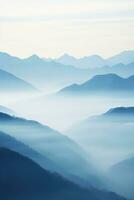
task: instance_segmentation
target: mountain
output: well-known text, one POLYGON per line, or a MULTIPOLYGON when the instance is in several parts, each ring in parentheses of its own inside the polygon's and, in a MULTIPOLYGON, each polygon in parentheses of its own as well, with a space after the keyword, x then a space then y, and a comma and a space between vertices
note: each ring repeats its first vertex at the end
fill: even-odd
POLYGON ((8 64, 6 65, 10 65, 9 66, 14 64, 15 63, 20 63, 21 61, 22 60, 14 56, 10 56, 8 53, 0 52, 0 65, 4 66, 4 65, 8 64))
POLYGON ((0 112, 9 114, 10 115, 15 115, 16 113, 11 109, 4 106, 0 105, 0 112))
POLYGON ((133 188, 134 182, 134 157, 131 157, 117 163, 110 168, 108 172, 108 177, 111 179, 112 183, 112 188, 119 193, 125 196, 131 198, 129 199, 134 199, 134 192, 133 188))
MULTIPOLYGON (((0 52, 0 69, 4 70, 33 85, 37 88, 45 91, 49 90, 49 92, 55 90, 60 89, 69 85, 75 83, 81 84, 82 82, 87 80, 98 74, 116 73, 117 74, 124 77, 134 75, 133 59, 129 59, 129 62, 123 62, 123 60, 119 62, 115 62, 114 66, 110 64, 112 59, 104 59, 97 55, 89 56, 78 59, 66 54, 55 60, 51 59, 47 60, 36 55, 33 55, 27 58, 23 59, 18 58, 10 55, 6 53, 0 52)), ((134 56, 129 56, 132 57, 134 56)))
POLYGON ((94 161, 104 170, 105 170, 109 167, 122 159, 128 155, 130 155, 134 152, 134 148, 133 144, 134 140, 134 136, 133 132, 134 128, 134 107, 117 107, 111 109, 104 113, 96 116, 92 116, 75 124, 66 131, 66 135, 67 133, 72 139, 78 143, 89 153, 91 157, 94 157, 94 161))
POLYGON ((105 59, 99 56, 100 55, 95 55, 87 56, 80 58, 76 58, 70 55, 66 54, 65 54, 60 57, 56 59, 56 61, 65 65, 71 65, 80 68, 87 68, 91 69, 104 67, 107 66, 112 66, 116 65, 121 64, 127 65, 133 62, 134 62, 134 51, 124 51, 120 53, 107 59, 105 59))
POLYGON ((100 118, 103 119, 108 120, 106 119, 111 120, 117 120, 122 122, 123 121, 128 122, 126 121, 131 122, 131 121, 134 122, 134 107, 115 107, 117 108, 113 108, 108 111, 102 115, 101 116, 100 118))
POLYGON ((107 58, 107 63, 111 66, 119 64, 119 63, 126 64, 132 63, 134 60, 134 51, 124 51, 120 53, 108 59, 107 58))
POLYGON ((2 70, 0 70, 0 92, 37 92, 37 89, 27 82, 15 76, 14 75, 2 70))
POLYGON ((77 64, 77 58, 74 57, 69 55, 70 54, 63 54, 62 56, 56 59, 56 61, 62 64, 66 65, 70 65, 78 67, 80 66, 76 66, 77 64))
POLYGON ((95 76, 91 79, 80 85, 76 84, 74 84, 68 87, 62 89, 59 93, 60 94, 84 94, 84 93, 89 95, 92 94, 100 94, 107 93, 111 94, 115 93, 119 94, 119 92, 121 93, 125 93, 125 94, 129 93, 133 94, 134 90, 134 76, 131 76, 127 78, 123 78, 115 74, 107 74, 103 75, 97 75, 95 76))
POLYGON ((106 121, 110 121, 115 122, 113 121, 119 122, 119 121, 124 123, 125 122, 132 122, 130 121, 134 122, 134 107, 114 107, 116 108, 112 108, 106 112, 100 115, 92 117, 90 117, 86 120, 98 121, 99 122, 103 122, 104 120, 106 121))
POLYGON ((112 66, 107 66, 97 69, 95 69, 90 72, 90 76, 91 76, 99 74, 104 74, 113 73, 118 75, 124 77, 132 76, 134 73, 134 61, 128 64, 124 64, 120 63, 112 66))
POLYGON ((0 199, 13 200, 17 199, 22 200, 22 199, 29 200, 44 200, 42 199, 51 200, 64 200, 68 199, 73 200, 73 199, 82 200, 86 200, 90 199, 95 200, 103 200, 107 199, 112 200, 123 200, 124 198, 118 196, 113 193, 101 191, 99 191, 93 188, 87 190, 76 185, 70 182, 56 174, 51 173, 43 169, 34 162, 26 157, 23 156, 15 152, 5 148, 0 148, 0 164, 1 162, 0 169, 0 199))
POLYGON ((69 84, 71 84, 74 82, 80 82, 84 80, 88 77, 87 72, 88 74, 87 70, 84 70, 78 69, 72 66, 67 66, 56 62, 52 60, 53 61, 48 62, 41 58, 36 55, 33 55, 27 58, 23 59, 17 58, 5 53, 0 53, 0 69, 2 69, 8 72, 13 74, 18 77, 25 80, 25 81, 29 82, 37 87, 37 88, 45 90, 55 88, 60 88, 69 84))
POLYGON ((101 186, 103 181, 101 181, 100 174, 89 159, 89 155, 88 158, 82 148, 69 138, 67 136, 63 135, 57 131, 50 128, 35 121, 23 119, 21 118, 11 116, 4 113, 0 113, 0 130, 4 132, 22 142, 46 157, 55 163, 56 167, 60 169, 62 174, 68 178, 81 184, 89 183, 98 186, 101 182, 101 186))
POLYGON ((56 164, 49 159, 45 156, 44 156, 31 148, 18 140, 17 140, 13 137, 12 137, 9 135, 5 133, 1 132, 0 133, 0 147, 7 148, 17 152, 24 156, 25 156, 31 159, 37 163, 43 168, 53 172, 57 171, 61 173, 62 173, 62 170, 56 166, 56 164))
POLYGON ((89 69, 88 76, 89 74, 89 78, 91 78, 96 75, 103 74, 113 73, 118 75, 124 77, 132 76, 134 73, 134 51, 124 51, 120 53, 107 59, 103 59, 103 58, 97 55, 89 56, 81 58, 78 59, 67 54, 65 54, 56 60, 58 62, 67 65, 72 65, 78 68, 87 68, 89 69))
POLYGON ((65 54, 63 55, 56 60, 56 61, 65 65, 70 65, 74 66, 78 68, 85 69, 96 68, 101 67, 106 65, 106 63, 104 59, 97 55, 88 56, 86 57, 78 58, 78 59, 67 54, 65 54))

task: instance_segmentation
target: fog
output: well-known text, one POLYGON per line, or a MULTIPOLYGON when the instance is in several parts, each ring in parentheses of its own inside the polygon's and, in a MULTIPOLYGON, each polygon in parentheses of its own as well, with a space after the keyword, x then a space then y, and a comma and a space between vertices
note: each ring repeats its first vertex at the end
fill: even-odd
POLYGON ((89 153, 94 157, 94 162, 101 167, 101 169, 107 170, 109 167, 120 161, 125 159, 134 153, 134 145, 133 147, 134 142, 134 137, 133 133, 134 127, 134 123, 109 122, 104 121, 100 123, 91 121, 83 123, 77 125, 73 127, 67 132, 71 138, 72 137, 75 140, 89 153))
POLYGON ((23 100, 16 101, 6 104, 8 106, 12 108, 17 113, 21 116, 32 119, 37 120, 42 123, 48 125, 53 128, 63 132, 65 131, 71 126, 75 123, 80 120, 82 120, 90 116, 100 114, 107 111, 108 110, 113 107, 124 106, 132 106, 133 104, 133 98, 118 98, 91 96, 90 97, 86 96, 81 97, 77 96, 75 97, 69 96, 63 97, 65 96, 47 95, 41 95, 43 94, 36 96, 23 99, 23 100))
MULTIPOLYGON (((59 165, 60 173, 68 177, 68 172, 70 172, 78 177, 69 176, 70 179, 81 184, 86 184, 81 179, 90 180, 98 187, 102 186, 103 178, 111 166, 133 155, 134 149, 133 145, 134 143, 133 129, 134 131, 134 123, 128 121, 127 123, 119 123, 110 121, 101 123, 93 122, 81 124, 92 116, 100 115, 106 112, 111 108, 123 106, 124 107, 133 106, 133 97, 128 96, 124 97, 115 96, 111 97, 111 95, 99 96, 92 95, 88 96, 74 96, 70 95, 66 96, 61 95, 57 95, 57 93, 48 94, 40 93, 37 94, 33 93, 21 93, 17 92, 15 93, 1 93, 0 105, 5 106, 13 111, 12 115, 16 115, 23 118, 35 120, 56 130, 68 136, 63 140, 58 137, 57 132, 55 132, 52 138, 50 132, 46 126, 46 131, 44 133, 44 128, 27 126, 20 124, 16 124, 0 123, 0 129, 28 145, 43 155, 47 155, 49 159, 55 161, 56 165, 59 165), (101 176, 100 180, 96 179, 95 177, 88 177, 88 172, 90 176, 90 172, 94 173, 101 176), (74 140, 75 144, 68 142, 68 137, 74 140), (80 147, 75 149, 76 142, 80 147), (88 164, 84 164, 87 162, 88 160, 88 164)), ((113 188, 113 182, 109 187, 116 192, 116 188, 113 188)), ((122 194, 122 189, 118 190, 120 194, 122 194)))
POLYGON ((10 107, 15 108, 16 103, 20 101, 22 101, 22 102, 29 99, 29 98, 33 98, 41 93, 37 92, 38 93, 29 92, 19 91, 13 92, 9 91, 5 92, 1 92, 0 90, 0 105, 10 107))
MULTIPOLYGON (((76 131, 80 135, 74 134, 76 135, 71 135, 68 131, 73 125, 79 123, 79 121, 83 120, 91 116, 101 114, 114 107, 125 106, 133 106, 133 98, 118 98, 91 96, 82 96, 84 97, 76 96, 58 96, 54 94, 46 95, 40 94, 36 96, 34 94, 31 96, 24 95, 22 100, 22 96, 17 95, 9 101, 9 96, 8 99, 8 104, 5 105, 13 109, 17 115, 28 119, 32 119, 36 120, 57 130, 71 137, 81 145, 90 154, 94 157, 94 161, 98 165, 104 169, 124 158, 126 156, 133 152, 133 146, 129 147, 132 137, 129 138, 128 145, 129 151, 126 150, 126 145, 123 141, 127 138, 121 139, 121 146, 119 146, 119 141, 122 135, 122 133, 113 136, 113 130, 115 134, 118 128, 118 133, 121 127, 116 127, 114 124, 108 126, 104 128, 94 124, 94 126, 88 127, 88 133, 90 133, 90 140, 83 136, 83 130, 80 129, 76 131), (97 135, 98 129, 101 130, 101 134, 102 138, 97 135), (112 143, 109 142, 113 138, 112 143), (109 136, 111 137, 107 137, 107 133, 109 136), (116 147, 115 142, 117 145, 116 147)), ((2 104, 1 99, 0 104, 2 104)), ((85 134, 87 131, 85 129, 85 134)))

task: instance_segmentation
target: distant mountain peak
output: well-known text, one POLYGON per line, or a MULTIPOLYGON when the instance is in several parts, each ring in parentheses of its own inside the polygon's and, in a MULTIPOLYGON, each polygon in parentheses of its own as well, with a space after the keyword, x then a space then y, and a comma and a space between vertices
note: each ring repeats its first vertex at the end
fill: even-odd
POLYGON ((115 65, 120 64, 118 63, 128 64, 132 62, 133 62, 134 58, 134 50, 127 50, 123 51, 116 55, 111 57, 108 59, 107 60, 108 64, 112 66, 115 65))
POLYGON ((34 54, 29 57, 25 59, 37 60, 41 60, 41 59, 38 55, 34 54))
POLYGON ((91 68, 98 67, 106 65, 105 60, 101 57, 100 56, 95 54, 96 55, 87 56, 79 58, 76 58, 66 53, 64 54, 56 60, 59 62, 66 65, 72 65, 79 68, 91 68))
MULTIPOLYGON (((56 60, 64 64, 72 64, 70 62, 76 62, 77 59, 74 57, 66 53, 62 55, 56 60)), ((74 64, 75 63, 73 63, 73 64, 74 64)))

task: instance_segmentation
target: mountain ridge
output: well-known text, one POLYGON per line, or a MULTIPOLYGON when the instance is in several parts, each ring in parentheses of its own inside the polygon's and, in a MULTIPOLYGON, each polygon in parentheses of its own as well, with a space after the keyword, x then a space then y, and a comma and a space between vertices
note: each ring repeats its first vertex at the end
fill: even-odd
POLYGON ((86 181, 88 181, 88 176, 89 178, 89 185, 91 180, 90 179, 92 175, 92 183, 94 180, 94 184, 96 184, 94 177, 94 174, 99 174, 99 173, 87 156, 82 148, 70 138, 49 127, 32 120, 28 120, 21 118, 8 115, 4 113, 0 113, 0 129, 3 133, 4 132, 22 142, 54 162, 56 166, 60 168, 68 178, 75 181, 75 177, 81 178, 81 184, 82 184, 86 181), (81 162, 81 169, 79 169, 79 165, 81 162), (27 136, 27 132, 28 130, 28 134, 27 136))
POLYGON ((131 76, 127 78, 123 78, 118 75, 114 74, 110 73, 112 74, 109 74, 97 75, 87 81, 82 84, 74 84, 65 88, 64 88, 57 93, 60 94, 73 94, 77 93, 79 94, 83 93, 91 95, 90 94, 90 93, 95 92, 96 94, 98 93, 100 94, 104 92, 110 93, 119 91, 121 92, 125 92, 125 91, 129 92, 129 91, 133 92, 134 90, 134 75, 131 76))
POLYGON ((0 90, 4 92, 9 91, 7 92, 16 91, 26 91, 37 92, 38 90, 33 86, 29 83, 19 78, 8 72, 1 69, 0 70, 0 90))
POLYGON ((21 199, 30 200, 43 200, 44 198, 47 200, 60 200, 64 199, 64 200, 68 199, 73 200, 73 199, 84 200, 88 200, 90 196, 94 200, 102 200, 107 198, 110 200, 125 200, 125 198, 119 196, 111 192, 100 191, 93 188, 88 190, 80 187, 55 174, 50 173, 46 170, 44 170, 33 161, 17 153, 6 148, 0 148, 0 163, 1 161, 0 170, 0 196, 2 199, 11 200, 16 199, 23 200, 21 199), (8 194, 7 192, 8 189, 8 194))

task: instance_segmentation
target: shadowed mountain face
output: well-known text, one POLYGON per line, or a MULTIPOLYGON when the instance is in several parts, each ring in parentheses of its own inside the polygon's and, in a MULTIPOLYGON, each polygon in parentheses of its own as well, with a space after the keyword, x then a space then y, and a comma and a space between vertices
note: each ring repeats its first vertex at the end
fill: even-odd
POLYGON ((134 122, 134 107, 116 107, 118 108, 113 108, 111 109, 107 112, 103 114, 100 118, 101 119, 102 117, 102 120, 108 120, 120 122, 134 122))
POLYGON ((105 93, 114 94, 122 93, 126 93, 124 94, 131 92, 131 94, 134 93, 134 76, 132 76, 128 78, 122 78, 114 74, 107 74, 105 75, 97 75, 88 81, 80 85, 75 84, 63 89, 58 93, 61 94, 89 94, 87 95, 98 94, 102 95, 105 93))
POLYGON ((111 188, 115 191, 116 191, 121 194, 125 196, 131 198, 129 199, 134 199, 134 192, 133 188, 134 184, 134 157, 128 159, 126 159, 114 165, 110 168, 108 172, 108 176, 111 180, 112 181, 111 188))
POLYGON ((37 89, 35 88, 30 84, 21 79, 20 79, 9 73, 5 71, 1 70, 0 71, 0 92, 11 92, 9 93, 14 92, 37 92, 37 89))
POLYGON ((122 123, 127 122, 134 122, 134 107, 115 107, 117 108, 112 108, 103 114, 97 116, 91 117, 90 117, 85 121, 89 121, 96 122, 96 121, 101 123, 110 121, 111 122, 118 122, 122 123))
POLYGON ((57 171, 63 173, 62 170, 63 169, 58 168, 55 163, 51 161, 51 160, 39 153, 23 143, 19 141, 7 134, 2 132, 0 132, 0 147, 2 147, 10 149, 19 153, 31 159, 37 163, 42 167, 45 169, 46 169, 53 172, 57 171))
POLYGON ((126 115, 126 114, 130 115, 130 114, 134 115, 134 107, 119 107, 117 108, 113 108, 109 110, 109 111, 104 114, 109 115, 113 115, 111 114, 116 115, 126 115))
POLYGON ((122 200, 124 199, 118 196, 113 193, 103 192, 96 190, 92 188, 88 190, 83 189, 72 183, 55 174, 53 174, 45 170, 44 170, 31 160, 13 151, 4 148, 0 148, 0 164, 1 162, 0 169, 0 198, 8 200, 18 200, 16 199, 23 200, 21 199, 30 200, 44 200, 44 198, 47 200, 65 200, 69 199, 71 200, 75 199, 80 200, 86 200, 90 199, 95 200, 103 200, 107 199, 112 200, 122 200))
POLYGON ((85 184, 85 181, 90 184, 99 185, 99 180, 97 180, 95 176, 97 176, 97 171, 91 163, 90 164, 85 153, 74 141, 54 130, 46 126, 44 126, 35 121, 25 120, 26 119, 16 118, 11 116, 3 113, 0 113, 0 130, 12 136, 28 145, 46 157, 54 162, 57 168, 59 168, 62 174, 72 180, 77 181, 81 180, 81 184, 85 184))
POLYGON ((134 151, 134 136, 133 132, 134 128, 134 108, 132 107, 119 107, 111 109, 109 111, 101 115, 97 116, 90 117, 87 119, 78 123, 70 128, 67 132, 70 136, 71 137, 80 144, 81 144, 83 148, 93 156, 100 167, 101 165, 103 169, 105 169, 109 167, 109 166, 114 164, 125 157, 130 154, 131 155, 134 151))

